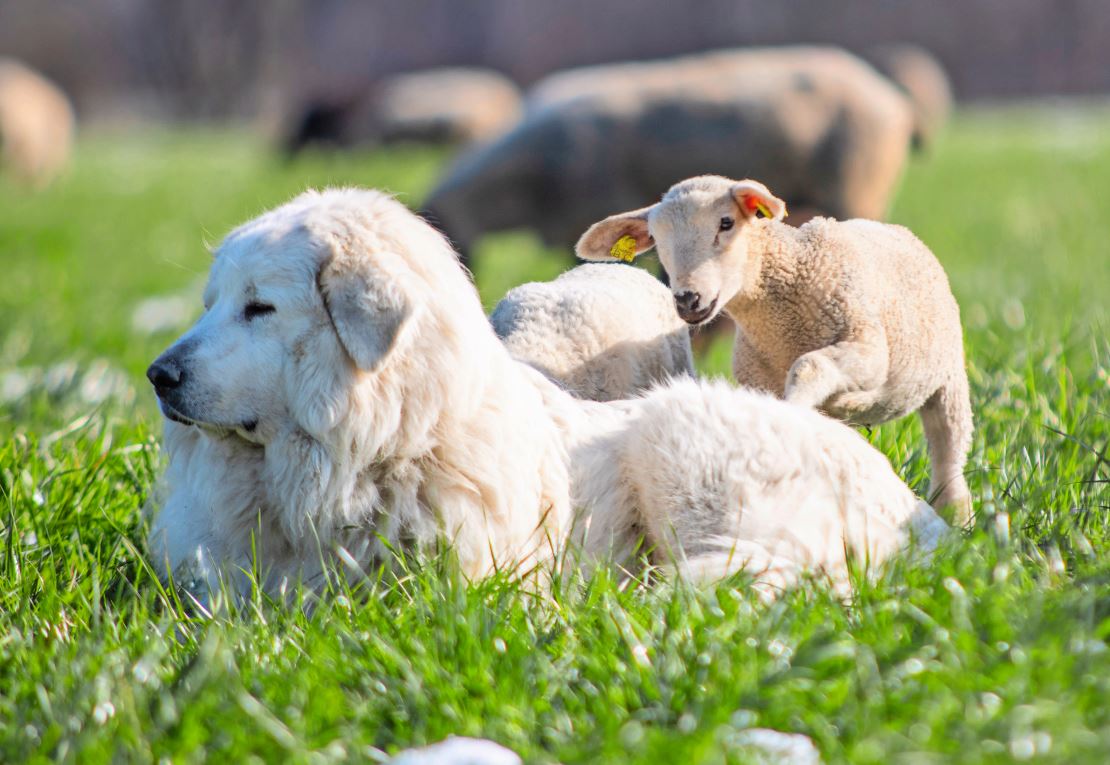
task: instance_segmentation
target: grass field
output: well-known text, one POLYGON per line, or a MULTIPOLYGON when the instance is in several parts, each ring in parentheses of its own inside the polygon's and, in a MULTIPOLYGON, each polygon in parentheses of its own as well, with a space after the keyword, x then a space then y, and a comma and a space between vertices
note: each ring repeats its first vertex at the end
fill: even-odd
MULTIPOLYGON (((713 589, 622 586, 604 576, 537 596, 501 579, 466 586, 439 560, 416 561, 409 576, 337 594, 310 616, 253 601, 244 615, 203 620, 187 616, 144 567, 140 508, 160 467, 157 408, 141 372, 196 311, 211 244, 233 225, 311 185, 354 183, 389 188, 415 204, 431 183, 444 156, 417 150, 282 163, 245 135, 209 132, 89 136, 70 175, 47 193, 29 198, 0 185, 0 761, 136 762, 364 762, 454 733, 493 737, 536 763, 743 763, 735 732, 752 724, 810 735, 829 763, 1106 762, 1110 748, 1110 318, 1110 110, 1062 111, 1023 109, 962 114, 937 150, 911 167, 893 213, 932 246, 946 267, 963 309, 977 430, 969 469, 980 521, 923 569, 896 568, 845 605, 812 584, 765 608, 737 580, 713 589)), ((478 255, 477 280, 487 304, 520 280, 552 277, 570 262, 565 255, 543 252, 528 235, 493 239, 478 255)), ((924 489, 927 464, 919 425, 913 419, 876 430, 871 437, 910 484, 924 489)), ((728 344, 718 344, 702 363, 708 373, 725 373, 728 344)))

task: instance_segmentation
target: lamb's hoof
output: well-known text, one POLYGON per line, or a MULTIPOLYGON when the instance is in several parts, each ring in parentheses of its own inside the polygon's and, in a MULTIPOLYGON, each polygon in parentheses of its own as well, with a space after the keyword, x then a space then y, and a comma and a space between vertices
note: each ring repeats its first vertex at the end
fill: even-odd
POLYGON ((931 504, 940 516, 953 527, 963 529, 969 529, 974 523, 974 512, 970 494, 966 491, 956 493, 942 492, 931 504))

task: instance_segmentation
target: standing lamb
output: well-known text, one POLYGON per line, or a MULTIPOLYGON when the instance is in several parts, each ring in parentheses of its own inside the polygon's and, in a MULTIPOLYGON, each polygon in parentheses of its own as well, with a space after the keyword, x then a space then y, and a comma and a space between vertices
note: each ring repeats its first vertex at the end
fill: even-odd
POLYGON ((737 325, 732 367, 737 382, 822 411, 855 425, 874 425, 920 411, 933 468, 930 495, 936 508, 952 507, 957 523, 966 524, 971 518, 970 494, 962 472, 972 436, 972 421, 958 307, 941 264, 924 244, 904 227, 865 220, 815 219, 796 229, 780 222, 787 209, 762 183, 702 175, 674 185, 656 205, 609 217, 589 228, 577 244, 577 256, 589 260, 627 259, 655 245, 670 282, 678 314, 691 325, 707 323, 723 310, 737 325))
POLYGON ((531 365, 578 398, 602 401, 629 398, 669 378, 694 375, 688 326, 676 315, 669 290, 643 269, 613 264, 586 264, 564 273, 552 282, 528 283, 510 290, 489 317, 496 332, 514 357, 531 365))
POLYGON ((61 173, 69 159, 74 128, 74 116, 69 100, 57 86, 22 64, 10 59, 0 59, 0 165, 4 171, 12 174, 21 183, 38 188, 46 186, 61 173))
POLYGON ((660 190, 684 178, 713 171, 767 179, 800 212, 846 217, 882 218, 898 183, 911 143, 913 115, 906 95, 862 60, 836 47, 792 47, 720 51, 659 61, 593 67, 554 74, 537 84, 526 98, 523 121, 495 141, 464 154, 441 179, 424 204, 430 220, 443 229, 465 256, 483 234, 516 228, 533 228, 549 246, 570 248, 585 228, 612 210, 639 207, 652 201, 660 190))

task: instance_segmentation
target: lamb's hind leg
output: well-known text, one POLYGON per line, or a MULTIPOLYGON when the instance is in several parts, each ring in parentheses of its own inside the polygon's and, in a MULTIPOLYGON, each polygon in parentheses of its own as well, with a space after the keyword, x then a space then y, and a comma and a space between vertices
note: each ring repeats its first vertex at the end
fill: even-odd
POLYGON ((970 494, 964 475, 964 468, 972 437, 973 423, 966 375, 960 374, 947 382, 930 397, 919 411, 929 449, 931 468, 930 503, 958 526, 966 526, 972 521, 972 508, 970 494))

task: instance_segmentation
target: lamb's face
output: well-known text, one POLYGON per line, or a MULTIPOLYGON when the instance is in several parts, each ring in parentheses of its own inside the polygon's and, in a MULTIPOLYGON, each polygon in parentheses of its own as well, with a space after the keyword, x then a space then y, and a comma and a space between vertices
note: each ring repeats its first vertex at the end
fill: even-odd
POLYGON ((666 199, 654 208, 649 217, 649 229, 661 262, 668 275, 678 314, 685 322, 697 325, 712 320, 742 287, 742 275, 746 272, 747 249, 741 232, 749 220, 730 193, 721 194, 708 191, 696 191, 671 199, 666 199))
POLYGON ((575 252, 581 259, 595 261, 630 260, 654 246, 669 277, 678 315, 691 325, 711 321, 742 289, 748 258, 744 229, 760 214, 780 221, 786 212, 785 204, 758 181, 735 181, 719 176, 700 176, 678 183, 655 205, 611 216, 591 226, 578 241, 575 252))

